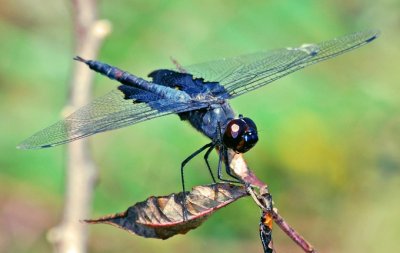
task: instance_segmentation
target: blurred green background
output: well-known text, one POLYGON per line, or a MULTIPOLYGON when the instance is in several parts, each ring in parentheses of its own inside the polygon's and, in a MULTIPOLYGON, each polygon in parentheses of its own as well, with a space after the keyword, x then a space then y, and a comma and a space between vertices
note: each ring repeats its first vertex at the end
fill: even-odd
MULTIPOLYGON (((400 55, 400 4, 399 0, 303 1, 116 1, 100 1, 99 16, 112 22, 114 31, 105 41, 99 59, 143 77, 154 69, 173 66, 168 57, 173 56, 184 65, 251 52, 326 40, 355 31, 377 27, 382 33, 379 39, 360 49, 293 74, 256 91, 237 98, 231 103, 237 112, 253 118, 260 131, 260 142, 246 157, 249 165, 261 179, 268 183, 281 214, 321 252, 400 252, 398 240, 400 233, 400 153, 399 77, 400 55)), ((26 137, 58 120, 68 94, 68 83, 74 56, 70 1, 2 0, 0 5, 0 112, 3 118, 0 122, 1 137, 0 172, 0 252, 52 252, 46 238, 47 230, 59 222, 63 204, 65 147, 28 151, 18 150, 14 147, 26 137)), ((173 115, 123 129, 90 137, 96 163, 100 169, 100 178, 96 189, 92 217, 123 211, 130 205, 151 195, 164 195, 181 190, 179 171, 180 162, 195 149, 209 141, 173 115)), ((184 236, 177 236, 166 241, 136 237, 109 225, 90 226, 90 252, 263 252, 258 237, 259 210, 250 199, 242 199, 215 214, 205 224, 184 236)), ((200 155, 188 166, 186 177, 189 186, 211 182, 200 155)), ((274 240, 277 252, 302 252, 275 226, 274 240)), ((96 76, 95 95, 103 94, 118 84, 100 76, 96 76)))

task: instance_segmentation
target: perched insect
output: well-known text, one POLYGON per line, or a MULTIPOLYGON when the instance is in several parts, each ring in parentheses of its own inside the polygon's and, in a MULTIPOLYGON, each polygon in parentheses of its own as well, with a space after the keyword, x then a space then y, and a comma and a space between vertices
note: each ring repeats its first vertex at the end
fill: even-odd
POLYGON ((241 116, 235 119, 235 113, 229 104, 228 100, 263 86, 282 77, 307 66, 336 56, 364 45, 376 39, 379 33, 375 31, 363 31, 315 44, 305 44, 299 47, 290 47, 267 52, 257 53, 190 66, 173 70, 162 69, 154 71, 148 75, 152 80, 148 81, 109 65, 96 61, 76 57, 75 59, 86 64, 93 70, 118 81, 122 84, 104 96, 79 109, 66 118, 40 131, 21 143, 18 147, 24 149, 46 148, 72 141, 98 133, 123 127, 172 113, 177 114, 183 120, 187 121, 196 129, 211 139, 210 143, 206 144, 183 161, 181 167, 181 177, 183 190, 185 191, 183 172, 185 164, 199 153, 207 149, 204 157, 214 183, 215 178, 208 162, 209 155, 213 148, 217 147, 219 152, 218 179, 225 181, 233 181, 222 178, 221 165, 224 160, 227 174, 235 178, 229 168, 227 150, 230 149, 238 153, 244 153, 253 147, 258 141, 256 124, 251 119, 241 116))
POLYGON ((266 195, 262 195, 262 199, 265 205, 262 212, 259 225, 259 233, 262 245, 265 253, 273 253, 274 251, 273 243, 272 238, 272 226, 273 218, 272 214, 273 208, 272 196, 269 194, 264 194, 266 195))

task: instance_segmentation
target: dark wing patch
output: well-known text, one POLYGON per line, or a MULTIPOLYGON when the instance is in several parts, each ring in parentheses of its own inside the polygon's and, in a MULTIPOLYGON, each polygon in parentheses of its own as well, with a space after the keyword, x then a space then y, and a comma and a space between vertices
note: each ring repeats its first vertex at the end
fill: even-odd
POLYGON ((223 94, 227 94, 225 88, 217 82, 206 82, 202 77, 194 78, 192 74, 186 73, 182 73, 171 70, 162 69, 156 70, 147 75, 152 78, 152 82, 155 83, 173 88, 176 88, 189 94, 189 95, 202 94, 211 94, 214 96, 218 96, 223 98, 223 94))

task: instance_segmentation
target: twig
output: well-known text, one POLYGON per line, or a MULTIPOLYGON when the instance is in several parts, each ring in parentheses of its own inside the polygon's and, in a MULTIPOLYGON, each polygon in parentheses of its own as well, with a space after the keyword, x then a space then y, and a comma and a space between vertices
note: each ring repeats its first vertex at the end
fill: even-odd
MULTIPOLYGON (((78 221, 89 216, 90 212, 93 192, 97 176, 97 170, 95 165, 90 156, 87 139, 85 140, 76 141, 68 145, 67 154, 66 189, 63 215, 61 223, 56 227, 49 231, 48 238, 53 244, 56 252, 67 253, 67 252, 82 253, 87 251, 87 227, 78 221)), ((95 0, 73 0, 72 2, 75 33, 76 42, 75 47, 75 52, 80 55, 93 59, 95 59, 103 40, 110 31, 111 25, 106 21, 97 20, 97 5, 95 0)), ((69 105, 64 109, 64 113, 67 114, 72 111, 87 104, 91 96, 93 73, 89 70, 80 64, 75 64, 72 75, 69 105)))
MULTIPOLYGON (((287 223, 278 213, 277 209, 272 207, 272 198, 268 190, 268 186, 256 177, 256 175, 250 170, 245 161, 242 154, 238 154, 234 152, 229 152, 230 160, 230 166, 233 172, 238 176, 244 181, 255 186, 260 189, 260 194, 256 194, 250 187, 248 191, 253 198, 257 205, 262 209, 263 213, 262 217, 268 215, 272 216, 272 218, 276 224, 280 227, 282 231, 290 237, 296 244, 302 248, 302 250, 308 253, 315 253, 317 252, 309 242, 308 242, 287 223)), ((266 247, 270 244, 264 245, 264 240, 263 242, 264 250, 270 248, 266 247)), ((271 244, 271 251, 272 249, 272 242, 271 244)), ((270 228, 272 229, 272 225, 270 228)))
POLYGON ((281 229, 284 232, 299 246, 306 252, 309 253, 317 253, 317 252, 310 243, 306 241, 303 237, 292 228, 290 226, 282 217, 278 214, 276 209, 275 208, 272 212, 272 216, 274 220, 274 221, 281 229))
POLYGON ((180 73, 187 73, 186 71, 180 64, 176 59, 171 56, 170 59, 180 73))

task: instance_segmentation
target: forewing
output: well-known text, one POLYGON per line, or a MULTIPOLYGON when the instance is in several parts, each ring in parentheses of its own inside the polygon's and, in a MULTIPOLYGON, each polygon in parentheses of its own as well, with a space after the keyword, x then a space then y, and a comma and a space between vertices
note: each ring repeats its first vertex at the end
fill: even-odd
POLYGON ((196 77, 201 77, 208 81, 220 82, 225 88, 230 96, 234 97, 267 84, 282 77, 307 66, 336 56, 364 45, 372 41, 379 36, 379 32, 374 30, 355 33, 316 44, 305 44, 299 47, 292 47, 284 48, 268 52, 262 52, 230 58, 184 67, 186 71, 196 77))
POLYGON ((17 148, 26 149, 44 148, 58 145, 98 133, 107 131, 127 126, 146 120, 173 113, 177 113, 202 108, 207 106, 207 104, 198 102, 180 103, 166 99, 162 99, 147 103, 135 103, 132 99, 126 100, 123 93, 118 90, 113 90, 107 94, 94 100, 93 102, 79 109, 63 120, 58 122, 53 125, 38 132, 20 144, 17 148))

